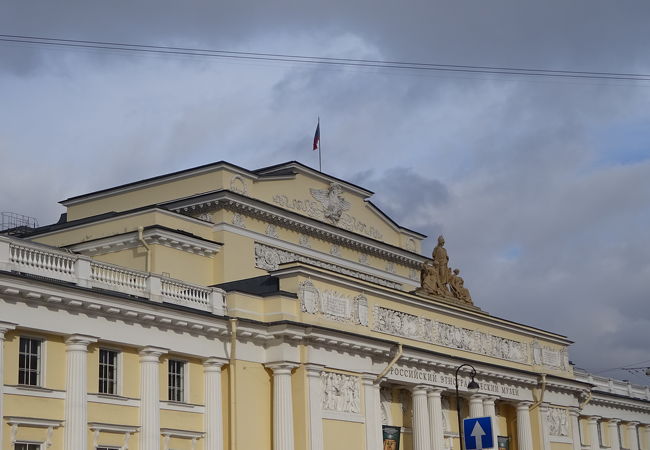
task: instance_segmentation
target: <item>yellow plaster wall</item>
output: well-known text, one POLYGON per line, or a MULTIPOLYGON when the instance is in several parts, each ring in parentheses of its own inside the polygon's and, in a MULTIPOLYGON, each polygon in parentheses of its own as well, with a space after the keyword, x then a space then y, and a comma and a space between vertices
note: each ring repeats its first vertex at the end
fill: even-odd
POLYGON ((572 450, 573 448, 572 444, 566 443, 551 442, 551 449, 554 450, 572 450))
POLYGON ((237 361, 236 368, 236 395, 237 447, 243 449, 270 449, 272 445, 272 372, 260 364, 243 361, 237 361))
MULTIPOLYGON (((365 448, 365 426, 363 423, 349 422, 325 419, 323 420, 324 450, 359 449, 365 448)), ((406 448, 401 449, 406 450, 406 448)))
POLYGON ((292 398, 294 417, 294 436, 295 450, 309 450, 307 430, 309 428, 308 407, 308 390, 306 370, 303 365, 296 369, 292 375, 292 398))
POLYGON ((139 426, 139 408, 130 406, 101 403, 91 402, 88 403, 88 422, 93 422, 115 424, 129 426, 139 426))
POLYGON ((227 232, 215 233, 215 240, 225 243, 223 247, 215 259, 217 266, 220 270, 220 274, 215 281, 215 283, 225 282, 254 277, 268 274, 268 272, 255 268, 254 257, 254 241, 247 237, 227 232))
POLYGON ((59 420, 63 420, 64 416, 64 400, 52 398, 34 397, 27 395, 21 395, 5 394, 4 401, 4 410, 3 412, 5 416, 27 417, 35 417, 43 419, 59 420))
POLYGON ((68 220, 73 220, 112 211, 122 211, 181 198, 222 188, 223 170, 216 170, 210 172, 176 180, 169 180, 161 184, 145 187, 139 187, 138 189, 94 200, 90 200, 67 207, 68 220))
POLYGON ((211 258, 168 247, 161 245, 150 245, 153 253, 151 272, 160 274, 164 272, 169 274, 171 278, 182 280, 192 283, 203 285, 211 285, 217 282, 213 276, 214 272, 213 265, 215 261, 214 257, 211 258))
MULTIPOLYGON (((539 408, 535 408, 530 411, 531 432, 533 437, 542 436, 540 432, 540 412, 539 408)), ((538 450, 542 450, 542 443, 541 439, 536 439, 532 439, 533 443, 533 449, 538 450)))
POLYGON ((133 270, 146 271, 146 263, 147 257, 144 247, 135 247, 137 248, 128 249, 117 252, 113 252, 95 256, 92 258, 95 260, 107 263, 119 265, 133 270))
POLYGON ((161 409, 160 412, 160 424, 161 428, 167 428, 201 432, 203 431, 203 414, 190 412, 161 409))

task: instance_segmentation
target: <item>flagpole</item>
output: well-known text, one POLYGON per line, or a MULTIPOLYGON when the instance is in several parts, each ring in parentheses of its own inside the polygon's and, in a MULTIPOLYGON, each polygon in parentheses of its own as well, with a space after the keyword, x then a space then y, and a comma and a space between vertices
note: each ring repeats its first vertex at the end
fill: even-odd
MULTIPOLYGON (((322 161, 321 157, 322 149, 322 136, 320 132, 319 135, 319 145, 318 149, 319 159, 319 172, 322 172, 322 161)), ((320 118, 318 115, 318 122, 319 132, 320 130, 320 118)))

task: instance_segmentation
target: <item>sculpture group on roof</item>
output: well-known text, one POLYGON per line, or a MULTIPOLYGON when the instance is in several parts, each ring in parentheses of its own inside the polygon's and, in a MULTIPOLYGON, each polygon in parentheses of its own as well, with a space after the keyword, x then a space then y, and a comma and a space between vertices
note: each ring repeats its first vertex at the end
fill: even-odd
POLYGON ((417 293, 431 296, 436 296, 454 299, 462 303, 472 305, 473 303, 468 289, 464 287, 464 280, 459 274, 461 270, 457 269, 452 270, 448 265, 449 258, 446 250, 444 247, 445 241, 442 235, 438 237, 438 245, 434 248, 431 262, 425 261, 422 266, 421 273, 421 288, 416 291, 417 293))

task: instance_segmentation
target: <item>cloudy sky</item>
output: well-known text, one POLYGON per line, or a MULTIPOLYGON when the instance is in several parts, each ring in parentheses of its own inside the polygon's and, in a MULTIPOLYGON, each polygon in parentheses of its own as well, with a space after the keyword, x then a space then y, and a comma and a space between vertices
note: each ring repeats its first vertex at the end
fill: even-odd
MULTIPOLYGON (((317 154, 310 149, 317 116, 321 117, 324 172, 361 184, 377 193, 373 199, 400 223, 428 234, 428 254, 438 233, 445 234, 452 265, 460 268, 477 305, 493 314, 567 335, 574 342, 570 356, 577 366, 596 372, 620 366, 650 366, 650 81, 575 79, 330 66, 53 47, 0 41, 0 209, 35 216, 42 225, 56 221, 62 210, 57 201, 82 193, 223 159, 252 169, 292 159, 317 168, 317 154)), ((242 1, 156 0, 72 1, 0 0, 0 34, 240 51, 460 65, 650 74, 650 3, 645 0, 448 1, 308 0, 242 1)), ((648 384, 650 379, 618 370, 601 373, 648 384)))

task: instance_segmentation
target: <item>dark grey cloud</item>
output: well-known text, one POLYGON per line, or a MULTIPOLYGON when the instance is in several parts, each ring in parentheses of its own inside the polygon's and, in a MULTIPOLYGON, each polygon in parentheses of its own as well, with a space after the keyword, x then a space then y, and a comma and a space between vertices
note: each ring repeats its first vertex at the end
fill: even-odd
MULTIPOLYGON (((575 340, 571 359, 587 369, 604 369, 649 359, 650 322, 647 281, 650 277, 650 239, 646 230, 650 215, 650 134, 646 125, 650 83, 536 79, 452 73, 429 73, 139 55, 0 43, 0 157, 0 208, 37 216, 42 223, 55 221, 62 210, 55 202, 69 196, 222 159, 251 168, 295 159, 317 168, 318 155, 309 149, 317 115, 321 116, 324 171, 375 190, 373 201, 403 225, 431 235, 445 234, 453 267, 459 267, 478 305, 493 314, 561 333, 575 340)), ((8 0, 0 5, 0 33, 235 50, 442 63, 601 71, 650 72, 649 2, 628 0, 624 6, 605 0, 526 2, 495 0, 489 2, 443 1, 376 2, 368 0, 317 2, 206 1, 58 2, 8 0)), ((425 253, 434 246, 430 238, 425 253)))

